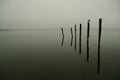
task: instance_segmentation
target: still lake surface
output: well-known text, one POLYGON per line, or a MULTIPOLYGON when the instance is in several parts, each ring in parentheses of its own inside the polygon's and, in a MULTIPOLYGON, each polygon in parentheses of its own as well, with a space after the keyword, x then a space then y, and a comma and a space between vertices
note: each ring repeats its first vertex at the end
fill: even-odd
POLYGON ((82 30, 81 40, 81 44, 80 46, 79 29, 77 29, 76 39, 76 43, 75 41, 74 30, 73 33, 73 41, 71 46, 71 36, 70 29, 65 29, 64 32, 64 41, 62 37, 61 29, 54 29, 52 30, 24 30, 16 31, 18 30, 4 31, 0 31, 0 76, 1 74, 0 80, 120 80, 120 30, 102 30, 100 48, 100 53, 98 50, 98 30, 92 30, 90 31, 89 44, 87 41, 87 33, 85 29, 82 30))

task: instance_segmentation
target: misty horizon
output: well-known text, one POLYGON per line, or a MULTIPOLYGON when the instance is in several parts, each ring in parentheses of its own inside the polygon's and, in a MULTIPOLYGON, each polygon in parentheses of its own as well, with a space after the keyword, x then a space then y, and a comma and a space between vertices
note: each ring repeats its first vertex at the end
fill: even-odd
POLYGON ((98 19, 101 18, 103 19, 104 23, 104 28, 117 28, 115 29, 119 28, 120 24, 119 25, 120 17, 119 13, 120 15, 119 5, 120 1, 118 0, 73 0, 63 0, 65 1, 57 0, 45 0, 47 1, 39 0, 1 0, 0 3, 0 28, 4 29, 9 28, 25 29, 29 29, 50 28, 56 28, 63 27, 68 28, 75 25, 75 24, 79 25, 81 23, 86 27, 87 20, 90 19, 91 21, 92 28, 96 28, 96 27, 98 24, 98 19), (92 25, 93 24, 95 25, 92 25))

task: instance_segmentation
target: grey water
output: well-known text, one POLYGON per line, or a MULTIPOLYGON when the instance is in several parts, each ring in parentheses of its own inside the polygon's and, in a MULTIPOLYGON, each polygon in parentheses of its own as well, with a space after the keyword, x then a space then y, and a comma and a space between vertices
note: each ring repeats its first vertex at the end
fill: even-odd
POLYGON ((89 41, 87 38, 87 31, 86 29, 82 29, 81 35, 81 39, 80 36, 79 29, 77 26, 76 32, 76 36, 74 36, 74 28, 73 26, 72 30, 68 28, 69 29, 64 29, 64 39, 61 32, 61 29, 45 30, 6 30, 0 31, 0 76, 1 74, 0 80, 120 80, 120 30, 104 30, 103 28, 101 35, 101 41, 99 44, 98 35, 98 29, 91 29, 90 32, 89 37, 89 41), (71 37, 71 36, 71 30, 73 35, 73 37, 71 37))

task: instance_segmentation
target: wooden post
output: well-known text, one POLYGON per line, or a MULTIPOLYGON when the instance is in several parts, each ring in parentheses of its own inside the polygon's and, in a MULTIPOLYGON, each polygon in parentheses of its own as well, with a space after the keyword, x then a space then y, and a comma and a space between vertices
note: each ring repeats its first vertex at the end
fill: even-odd
POLYGON ((63 28, 61 28, 62 34, 63 38, 64 37, 64 33, 63 28))
POLYGON ((70 44, 72 47, 73 39, 73 32, 72 27, 70 28, 71 32, 71 44, 70 44))
POLYGON ((80 28, 79 35, 79 54, 81 54, 81 40, 82 28, 82 24, 80 24, 80 28))
POLYGON ((90 20, 88 20, 87 33, 87 62, 89 62, 89 42, 90 30, 90 20))
POLYGON ((99 22, 99 27, 98 40, 98 54, 97 67, 97 72, 99 75, 100 71, 100 48, 101 38, 102 26, 102 19, 100 17, 99 22))
POLYGON ((75 49, 74 47, 76 53, 76 37, 77 39, 76 32, 77 29, 76 28, 77 27, 75 23, 75 46, 74 45, 75 49))
POLYGON ((63 46, 64 40, 64 32, 62 27, 61 29, 63 38, 62 36, 62 39, 61 46, 63 46))
POLYGON ((90 20, 88 20, 87 32, 87 37, 89 37, 90 31, 90 20))

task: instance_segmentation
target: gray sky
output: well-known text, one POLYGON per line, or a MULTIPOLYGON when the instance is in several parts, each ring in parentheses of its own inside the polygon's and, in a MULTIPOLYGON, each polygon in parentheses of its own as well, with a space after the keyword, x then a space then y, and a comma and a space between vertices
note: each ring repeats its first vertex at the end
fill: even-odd
POLYGON ((113 27, 118 28, 120 25, 119 26, 120 18, 120 0, 0 0, 0 28, 40 28, 57 27, 62 26, 66 27, 74 25, 75 23, 77 24, 81 23, 85 24, 87 20, 87 19, 91 19, 94 23, 97 23, 98 18, 103 18, 104 22, 106 23, 105 26, 106 28, 113 27))

